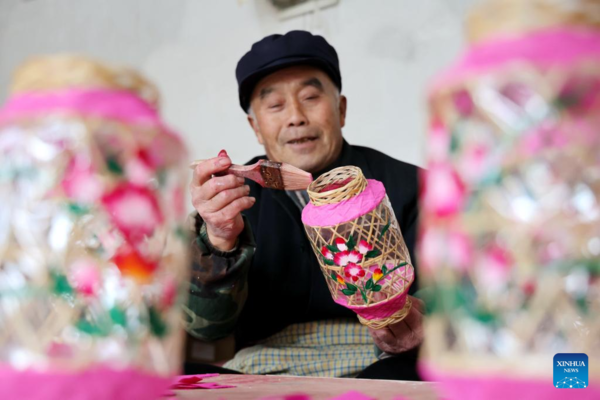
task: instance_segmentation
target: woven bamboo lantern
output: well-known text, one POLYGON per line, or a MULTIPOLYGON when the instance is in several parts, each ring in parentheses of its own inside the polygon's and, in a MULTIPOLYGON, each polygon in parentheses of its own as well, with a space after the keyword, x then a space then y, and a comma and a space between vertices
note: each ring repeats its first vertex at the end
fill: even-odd
POLYGON ((489 2, 477 8, 469 19, 469 33, 475 42, 457 63, 434 80, 430 94, 431 127, 428 144, 428 171, 421 200, 421 225, 419 243, 420 277, 430 293, 423 363, 427 378, 442 382, 445 399, 516 398, 556 399, 570 396, 557 388, 586 388, 571 395, 583 399, 600 398, 600 112, 600 5, 597 1, 507 0, 489 2), (557 365, 559 353, 585 353, 586 379, 557 365))
POLYGON ((361 323, 376 329, 401 321, 409 312, 411 305, 408 290, 414 279, 414 273, 409 254, 393 211, 381 182, 366 179, 358 167, 339 167, 321 176, 308 187, 310 202, 303 210, 302 221, 335 302, 356 312, 361 323))
POLYGON ((154 87, 133 71, 113 69, 92 60, 73 56, 52 56, 33 59, 16 71, 11 96, 0 111, 0 392, 3 398, 28 399, 152 399, 162 395, 181 366, 182 338, 180 303, 184 301, 188 246, 182 225, 185 216, 184 197, 186 181, 185 150, 181 140, 162 123, 157 111, 158 95, 154 87))

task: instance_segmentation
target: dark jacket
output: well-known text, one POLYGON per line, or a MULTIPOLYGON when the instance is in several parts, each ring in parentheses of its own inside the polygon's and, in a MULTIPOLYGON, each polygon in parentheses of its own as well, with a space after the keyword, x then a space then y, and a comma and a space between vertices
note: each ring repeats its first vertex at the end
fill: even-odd
MULTIPOLYGON (((235 327, 236 347, 241 348, 274 334, 290 324, 332 318, 354 316, 354 312, 334 303, 301 221, 301 211, 284 191, 265 189, 250 181, 250 195, 256 198, 255 206, 243 213, 249 223, 256 243, 256 249, 248 273, 248 296, 235 327)), ((367 179, 376 179, 384 184, 414 264, 416 264, 414 250, 418 211, 418 178, 419 168, 392 158, 378 151, 366 147, 352 146, 344 142, 341 155, 337 161, 313 177, 339 166, 351 165, 359 167, 367 179)), ((417 289, 416 281, 411 287, 410 294, 417 289)), ((264 157, 258 157, 248 163, 252 164, 264 157)))

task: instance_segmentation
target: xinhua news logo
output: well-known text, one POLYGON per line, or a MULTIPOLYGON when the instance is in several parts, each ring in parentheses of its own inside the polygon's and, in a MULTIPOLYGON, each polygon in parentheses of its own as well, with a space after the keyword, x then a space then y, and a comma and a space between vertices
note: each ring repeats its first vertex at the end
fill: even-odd
POLYGON ((554 371, 553 375, 554 379, 554 387, 561 389, 583 389, 588 387, 588 355, 581 353, 559 353, 554 356, 554 371))

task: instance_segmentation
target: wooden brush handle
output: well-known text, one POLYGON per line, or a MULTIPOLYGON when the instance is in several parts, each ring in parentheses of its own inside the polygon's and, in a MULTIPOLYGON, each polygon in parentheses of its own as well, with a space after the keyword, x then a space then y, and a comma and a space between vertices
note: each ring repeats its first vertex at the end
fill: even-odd
MULTIPOLYGON (((231 164, 229 168, 225 171, 214 174, 216 176, 223 176, 229 174, 233 174, 233 175, 245 177, 245 175, 241 175, 256 168, 258 164, 249 165, 251 166, 246 166, 231 164)), ((193 170, 201 163, 208 160, 196 160, 189 164, 189 168, 193 170)))
MULTIPOLYGON (((259 162, 255 164, 247 166, 233 164, 225 171, 219 172, 212 175, 217 176, 233 175, 244 178, 250 179, 264 186, 264 180, 262 176, 259 162)), ((196 166, 207 160, 195 160, 190 165, 190 169, 195 169, 196 166)))

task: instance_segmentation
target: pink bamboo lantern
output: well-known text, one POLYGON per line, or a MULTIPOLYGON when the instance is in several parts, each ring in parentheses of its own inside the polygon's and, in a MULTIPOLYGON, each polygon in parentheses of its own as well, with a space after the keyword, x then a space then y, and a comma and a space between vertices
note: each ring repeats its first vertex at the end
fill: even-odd
POLYGON ((184 218, 185 150, 181 140, 162 123, 157 110, 157 91, 135 72, 109 68, 91 60, 70 56, 54 56, 32 60, 16 71, 13 94, 0 111, 0 391, 2 398, 27 399, 152 399, 162 395, 181 366, 182 334, 179 305, 185 298, 187 243, 182 225, 184 218))
POLYGON ((361 323, 376 329, 398 322, 405 318, 411 306, 408 290, 414 279, 413 267, 398 224, 382 183, 375 180, 367 180, 358 167, 340 167, 321 176, 309 186, 308 191, 311 201, 303 210, 302 220, 332 295, 335 302, 356 312, 361 323))
POLYGON ((422 364, 425 377, 442 382, 445 399, 519 398, 557 399, 571 396, 582 399, 600 398, 600 266, 600 115, 600 35, 597 2, 581 0, 571 2, 508 0, 490 2, 473 12, 468 27, 475 41, 457 63, 434 80, 430 94, 431 127, 428 146, 428 172, 424 180, 419 248, 421 273, 430 293, 425 349, 422 364), (556 366, 556 353, 586 353, 589 382, 556 366), (556 389, 582 387, 572 394, 556 389))

